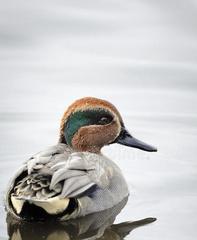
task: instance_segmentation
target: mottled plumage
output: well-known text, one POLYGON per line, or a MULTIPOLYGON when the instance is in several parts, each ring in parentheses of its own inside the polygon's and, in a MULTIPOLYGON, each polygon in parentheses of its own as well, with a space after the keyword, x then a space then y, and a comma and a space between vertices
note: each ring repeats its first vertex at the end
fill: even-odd
MULTIPOLYGON (((90 153, 86 152, 74 152, 65 144, 58 144, 35 155, 27 161, 19 172, 14 178, 8 193, 8 198, 23 201, 23 205, 27 201, 43 208, 50 214, 58 214, 64 211, 66 209, 58 208, 58 201, 64 201, 63 207, 66 208, 71 198, 75 198, 77 202, 77 207, 68 215, 61 216, 60 219, 73 218, 109 208, 116 204, 129 194, 126 183, 118 167, 110 160, 101 154, 90 153), (51 210, 48 209, 49 199, 55 199, 56 201, 50 203, 51 210)), ((10 206, 11 202, 7 198, 9 209, 15 214, 19 214, 22 208, 14 209, 10 206)))

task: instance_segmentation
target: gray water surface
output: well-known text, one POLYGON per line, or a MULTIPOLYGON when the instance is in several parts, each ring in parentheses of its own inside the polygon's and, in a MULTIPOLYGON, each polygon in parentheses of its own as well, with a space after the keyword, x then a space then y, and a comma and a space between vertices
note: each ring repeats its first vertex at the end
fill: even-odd
POLYGON ((197 25, 197 0, 136 1, 105 0, 97 1, 88 0, 82 1, 75 0, 69 1, 62 0, 26 1, 22 0, 16 1, 1 1, 0 16, 0 96, 0 130, 1 134, 0 147, 1 160, 0 169, 0 192, 1 196, 0 211, 0 239, 8 239, 7 233, 6 216, 3 203, 4 193, 9 180, 21 163, 32 155, 48 146, 56 144, 58 137, 60 119, 66 107, 76 99, 85 96, 93 96, 106 99, 113 103, 120 111, 127 127, 134 136, 158 147, 159 152, 155 153, 148 153, 115 144, 104 148, 103 152, 117 163, 122 170, 128 183, 131 194, 127 204, 117 217, 115 223, 152 217, 157 217, 157 221, 149 225, 134 230, 126 239, 157 239, 164 240, 168 239, 191 240, 196 239, 197 209, 197 145, 197 25))

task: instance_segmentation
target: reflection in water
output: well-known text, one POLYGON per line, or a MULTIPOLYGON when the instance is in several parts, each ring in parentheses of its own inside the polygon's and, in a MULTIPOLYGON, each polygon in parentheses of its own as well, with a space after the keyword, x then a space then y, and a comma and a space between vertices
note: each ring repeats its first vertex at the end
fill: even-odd
POLYGON ((73 220, 71 220, 64 222, 52 222, 54 221, 46 222, 26 222, 17 220, 8 214, 7 219, 9 240, 13 240, 49 240, 60 240, 83 239, 104 239, 108 240, 115 239, 123 239, 127 235, 135 228, 152 222, 156 220, 155 218, 148 218, 133 222, 125 222, 118 224, 113 224, 117 215, 118 215, 127 202, 127 199, 124 199, 121 203, 110 209, 97 213, 73 220))

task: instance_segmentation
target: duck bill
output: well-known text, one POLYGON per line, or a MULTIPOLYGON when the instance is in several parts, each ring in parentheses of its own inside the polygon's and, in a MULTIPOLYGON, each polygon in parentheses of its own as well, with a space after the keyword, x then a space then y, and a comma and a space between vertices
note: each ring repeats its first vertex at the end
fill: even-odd
POLYGON ((140 149, 146 151, 152 152, 156 152, 157 151, 157 147, 156 149, 155 147, 145 143, 137 139, 130 135, 130 133, 124 128, 123 127, 119 136, 116 140, 115 142, 126 146, 140 149))

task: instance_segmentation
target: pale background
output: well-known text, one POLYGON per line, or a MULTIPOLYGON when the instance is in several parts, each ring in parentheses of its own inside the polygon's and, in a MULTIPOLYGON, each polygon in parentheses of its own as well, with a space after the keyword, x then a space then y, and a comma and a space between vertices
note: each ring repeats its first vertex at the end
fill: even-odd
POLYGON ((75 0, 69 1, 65 0, 1 1, 0 10, 0 129, 1 136, 0 145, 1 160, 0 165, 0 191, 1 195, 0 214, 0 239, 7 239, 5 215, 3 204, 3 196, 9 179, 20 164, 34 153, 56 143, 58 138, 59 121, 64 110, 73 100, 83 96, 94 96, 107 99, 116 105, 122 114, 128 129, 137 137, 158 147, 159 153, 147 153, 116 145, 105 148, 104 152, 120 166, 128 182, 131 194, 128 204, 117 218, 116 222, 131 220, 152 216, 158 218, 157 222, 148 226, 134 230, 127 238, 135 240, 196 239, 197 231, 197 163, 196 159, 197 147, 197 0, 191 0, 145 0, 75 0))

